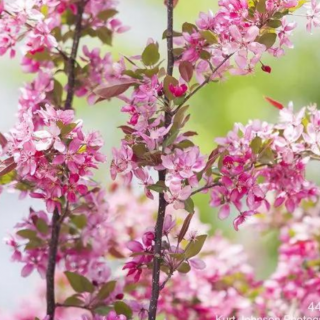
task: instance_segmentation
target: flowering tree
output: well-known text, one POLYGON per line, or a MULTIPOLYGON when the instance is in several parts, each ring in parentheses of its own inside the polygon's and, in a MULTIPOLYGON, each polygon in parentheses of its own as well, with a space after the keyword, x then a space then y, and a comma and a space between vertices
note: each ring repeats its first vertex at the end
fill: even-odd
MULTIPOLYGON (((255 120, 246 125, 237 124, 226 137, 216 139, 217 144, 208 157, 191 141, 196 132, 183 130, 189 119, 187 102, 204 86, 220 81, 229 75, 245 75, 253 72, 260 62, 262 71, 270 73, 272 68, 261 62, 265 53, 281 58, 285 47, 292 47, 290 36, 297 23, 286 21, 299 9, 306 18, 308 31, 320 25, 320 6, 315 1, 281 0, 220 0, 218 13, 201 13, 195 24, 185 22, 179 32, 174 29, 173 11, 178 1, 167 0, 167 28, 162 35, 167 44, 167 67, 163 67, 157 41, 149 40, 141 54, 114 62, 110 54, 101 55, 99 48, 78 47, 87 37, 96 38, 103 44, 111 45, 113 36, 128 29, 116 18, 117 12, 113 1, 87 0, 19 0, 12 2, 0 2, 0 53, 15 56, 17 43, 22 42, 22 69, 37 76, 21 89, 17 124, 8 134, 0 134, 1 155, 0 180, 2 186, 20 191, 21 195, 39 199, 46 205, 46 211, 30 209, 29 216, 16 226, 15 233, 7 242, 13 248, 13 259, 23 263, 21 274, 24 278, 35 270, 45 279, 45 301, 40 301, 30 313, 30 319, 126 319, 136 318, 153 320, 161 313, 169 319, 211 319, 220 315, 283 315, 288 313, 301 314, 306 311, 318 312, 319 308, 307 309, 319 296, 319 240, 317 230, 306 226, 319 224, 317 215, 307 210, 299 215, 305 203, 318 201, 319 187, 307 179, 305 173, 307 162, 320 159, 320 113, 314 105, 301 109, 298 113, 269 98, 269 102, 280 110, 280 122, 274 125, 255 120), (235 230, 249 217, 258 217, 260 212, 268 212, 266 220, 256 222, 258 227, 270 226, 278 220, 282 231, 279 268, 265 284, 255 280, 251 269, 242 253, 219 234, 206 241, 208 228, 199 222, 192 198, 199 192, 210 193, 210 206, 219 207, 219 219, 228 218, 232 205, 239 212, 233 223, 235 230), (93 172, 105 159, 100 150, 104 142, 97 132, 85 133, 82 120, 75 120, 74 95, 87 98, 89 105, 117 97, 125 103, 121 110, 129 115, 128 123, 120 127, 124 134, 120 147, 112 150, 111 176, 114 180, 120 174, 120 181, 105 192, 93 178, 93 172), (131 193, 130 185, 134 178, 143 185, 146 199, 142 202, 131 193), (239 257, 234 264, 223 252, 235 252, 239 257), (278 219, 283 210, 291 215, 289 219, 278 219), (127 278, 118 272, 119 267, 128 271, 127 278), (142 220, 151 227, 139 225, 142 220)), ((24 319, 20 313, 12 317, 24 319)))

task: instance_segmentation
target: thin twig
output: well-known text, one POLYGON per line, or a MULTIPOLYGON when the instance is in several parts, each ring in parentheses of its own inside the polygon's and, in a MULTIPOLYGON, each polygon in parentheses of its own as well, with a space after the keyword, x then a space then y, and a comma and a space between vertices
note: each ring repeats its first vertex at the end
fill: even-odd
POLYGON ((177 107, 173 113, 175 114, 189 99, 201 89, 209 83, 210 83, 211 79, 211 76, 214 75, 233 54, 229 54, 231 55, 226 56, 224 60, 213 70, 212 69, 212 74, 208 77, 207 77, 205 81, 199 85, 199 86, 186 96, 182 103, 177 107))
MULTIPOLYGON (((176 266, 176 267, 171 269, 170 272, 167 277, 160 286, 160 291, 163 290, 168 281, 171 279, 175 271, 177 271, 182 264, 187 260, 185 258, 181 260, 176 266)), ((190 241, 184 250, 186 252, 189 247, 191 243, 191 241, 190 241)))
POLYGON ((67 91, 67 97, 65 103, 65 110, 72 109, 72 102, 73 102, 75 86, 76 78, 75 70, 76 66, 76 59, 78 52, 79 44, 81 36, 82 28, 82 26, 83 14, 86 2, 83 1, 78 4, 77 10, 76 23, 73 41, 72 49, 71 54, 68 60, 67 71, 68 78, 67 91))
POLYGON ((191 195, 192 196, 202 191, 210 189, 214 187, 219 186, 222 184, 220 183, 215 183, 213 184, 204 186, 192 192, 191 195))
POLYGON ((76 308, 86 310, 90 312, 91 312, 92 315, 94 315, 94 313, 91 309, 90 307, 84 306, 73 305, 69 305, 58 303, 56 304, 56 308, 60 308, 58 307, 65 308, 76 308))

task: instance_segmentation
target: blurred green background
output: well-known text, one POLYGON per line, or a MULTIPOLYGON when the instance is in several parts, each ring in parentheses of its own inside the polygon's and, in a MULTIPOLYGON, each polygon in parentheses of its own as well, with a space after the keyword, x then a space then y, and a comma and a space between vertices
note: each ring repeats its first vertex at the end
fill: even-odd
MULTIPOLYGON (((286 56, 276 59, 266 55, 263 59, 264 64, 272 66, 272 74, 263 73, 259 68, 254 75, 242 77, 231 77, 222 83, 209 85, 190 101, 192 118, 188 126, 200 134, 194 139, 200 146, 203 153, 208 154, 214 147, 214 138, 225 135, 233 126, 234 122, 246 122, 250 119, 258 118, 269 121, 276 121, 279 112, 264 100, 265 95, 286 104, 290 101, 294 102, 296 109, 315 101, 319 105, 320 95, 319 85, 320 59, 320 32, 310 35, 305 30, 303 18, 299 18, 301 22, 295 31, 292 39, 296 49, 286 51, 286 56)), ((112 50, 115 60, 119 57, 119 53, 128 56, 141 53, 149 37, 153 38, 158 41, 164 53, 165 43, 162 39, 162 34, 166 27, 166 11, 162 0, 122 0, 119 5, 120 19, 127 25, 131 26, 131 30, 125 34, 116 36, 112 50)), ((200 211, 202 221, 210 223, 212 230, 222 230, 234 241, 242 243, 246 247, 251 263, 256 267, 259 278, 264 278, 274 270, 276 262, 277 238, 277 233, 273 232, 263 236, 259 234, 250 226, 239 232, 235 232, 232 227, 232 217, 225 221, 218 221, 216 211, 208 206, 208 196, 199 194, 195 202, 200 211)), ((121 105, 120 101, 105 102, 89 108, 85 100, 76 100, 76 108, 78 117, 85 120, 85 126, 87 130, 100 130, 105 138, 105 151, 110 157, 111 146, 119 146, 122 133, 115 128, 126 122, 127 118, 119 112, 121 105)), ((0 60, 1 73, 0 80, 1 115, 0 119, 1 131, 6 131, 13 125, 18 96, 18 89, 24 81, 28 80, 31 76, 22 75, 17 60, 10 60, 6 58, 0 60)), ((179 4, 175 11, 175 30, 179 30, 184 21, 194 22, 197 18, 200 11, 216 10, 218 1, 200 0, 196 1, 186 0, 179 0, 179 4)), ((108 165, 101 167, 98 178, 106 184, 110 181, 108 165)), ((311 167, 310 176, 319 181, 319 167, 311 167)), ((12 227, 17 220, 17 216, 13 215, 9 219, 12 227)), ((9 255, 6 250, 5 260, 9 255)), ((101 48, 106 51, 111 48, 101 48)), ((3 231, 2 238, 6 235, 3 231)))

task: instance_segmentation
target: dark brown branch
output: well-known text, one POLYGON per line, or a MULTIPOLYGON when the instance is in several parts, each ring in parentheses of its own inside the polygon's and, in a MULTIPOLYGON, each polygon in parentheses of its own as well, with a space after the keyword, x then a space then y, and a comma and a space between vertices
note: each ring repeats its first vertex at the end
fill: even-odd
POLYGON ((77 9, 76 24, 75 29, 71 54, 68 60, 67 71, 68 78, 67 91, 67 97, 65 103, 65 109, 72 109, 72 104, 74 96, 75 85, 76 79, 75 68, 76 70, 76 61, 82 29, 82 24, 84 8, 86 3, 82 0, 78 5, 77 9))
POLYGON ((49 315, 49 320, 54 320, 55 310, 55 283, 54 281, 55 277, 56 259, 58 247, 61 223, 60 222, 60 217, 59 213, 57 209, 55 209, 52 219, 51 226, 51 237, 49 246, 48 259, 48 264, 46 274, 46 290, 47 312, 48 317, 49 315))
POLYGON ((58 303, 56 304, 56 308, 76 308, 85 310, 90 311, 92 315, 94 315, 93 312, 90 307, 85 306, 69 305, 58 303))
POLYGON ((214 187, 219 186, 222 184, 220 183, 215 183, 213 184, 204 186, 192 192, 191 195, 192 196, 202 191, 207 190, 214 187))
MULTIPOLYGON (((158 302, 160 290, 160 271, 162 256, 161 258, 162 246, 162 234, 165 215, 167 204, 163 193, 159 193, 159 202, 157 220, 155 228, 155 237, 154 256, 153 263, 152 286, 151 301, 150 301, 148 317, 149 320, 156 320, 158 302)), ((173 0, 168 0, 167 3, 167 60, 168 58, 167 67, 167 74, 172 76, 173 72, 174 63, 173 46, 173 0)), ((172 118, 170 107, 170 102, 166 98, 165 126, 167 127, 171 124, 172 118)), ((166 177, 166 170, 161 170, 163 171, 159 171, 159 181, 165 181, 166 177)))

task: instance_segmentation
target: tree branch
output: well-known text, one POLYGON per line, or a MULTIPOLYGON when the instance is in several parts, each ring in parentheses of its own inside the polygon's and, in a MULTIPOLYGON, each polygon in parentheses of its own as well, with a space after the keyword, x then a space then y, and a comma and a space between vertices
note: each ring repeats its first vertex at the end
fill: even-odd
POLYGON ((207 190, 216 186, 220 186, 222 184, 220 183, 215 183, 213 184, 204 186, 192 192, 191 195, 192 196, 202 191, 207 190))
MULTIPOLYGON (((162 243, 162 234, 165 215, 167 204, 163 193, 159 193, 159 202, 157 220, 155 230, 155 237, 154 256, 153 263, 152 286, 151 301, 150 301, 148 317, 149 320, 156 320, 158 300, 160 291, 160 274, 162 243)), ((174 64, 173 45, 173 0, 168 0, 167 4, 167 72, 168 75, 172 76, 174 64)), ((167 127, 171 124, 172 118, 170 110, 170 102, 166 99, 165 123, 165 127, 167 127)), ((166 177, 166 170, 160 170, 159 173, 159 181, 165 181, 166 177)))
POLYGON ((46 290, 47 312, 47 316, 49 316, 49 320, 54 320, 55 310, 55 283, 54 281, 55 277, 56 259, 58 247, 61 223, 60 222, 60 217, 59 213, 57 209, 55 209, 52 219, 51 226, 51 238, 49 247, 48 258, 48 264, 46 274, 46 290))
POLYGON ((78 4, 77 9, 76 23, 71 54, 68 60, 67 71, 68 78, 67 91, 67 97, 65 103, 65 110, 72 109, 72 104, 74 95, 75 83, 75 76, 76 59, 78 51, 80 39, 81 38, 82 24, 83 14, 86 3, 86 2, 82 1, 78 4))

